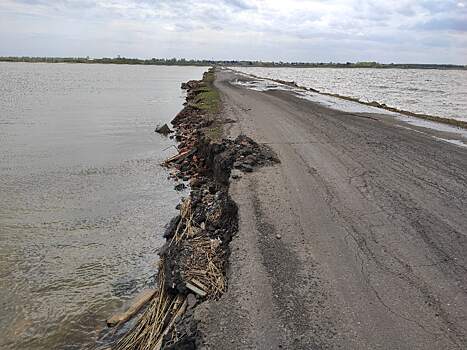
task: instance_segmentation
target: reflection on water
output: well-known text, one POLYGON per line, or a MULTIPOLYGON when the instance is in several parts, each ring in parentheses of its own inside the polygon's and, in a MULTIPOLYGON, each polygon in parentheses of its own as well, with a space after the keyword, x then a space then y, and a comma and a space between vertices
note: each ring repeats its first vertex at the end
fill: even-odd
POLYGON ((368 102, 375 101, 400 109, 417 113, 423 113, 443 117, 454 118, 467 121, 467 74, 467 70, 395 69, 347 68, 286 68, 234 67, 233 69, 262 77, 290 81, 295 81, 298 85, 317 89, 322 92, 335 93, 346 96, 350 96, 368 102))
POLYGON ((0 309, 0 349, 79 349, 90 346, 105 326, 104 319, 134 293, 152 281, 157 257, 156 250, 162 244, 161 233, 163 226, 174 213, 178 197, 159 164, 171 150, 163 151, 172 142, 152 132, 156 124, 169 121, 181 107, 183 100, 180 82, 199 78, 205 69, 192 67, 142 67, 134 66, 0 63, 0 309))

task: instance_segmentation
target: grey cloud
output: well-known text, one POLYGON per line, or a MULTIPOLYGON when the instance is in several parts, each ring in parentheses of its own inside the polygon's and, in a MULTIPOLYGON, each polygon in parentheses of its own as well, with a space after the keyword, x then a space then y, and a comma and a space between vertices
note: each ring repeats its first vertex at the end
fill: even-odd
MULTIPOLYGON (((448 13, 456 13, 463 12, 467 11, 467 8, 463 9, 458 4, 462 2, 458 0, 426 0, 424 1, 420 1, 420 6, 429 11, 433 15, 438 15, 448 13)), ((466 6, 467 7, 467 3, 466 6)))
POLYGON ((454 35, 467 31, 467 2, 463 0, 401 0, 395 1, 373 0, 285 0, 281 3, 263 0, 4 0, 0 2, 1 23, 0 32, 11 39, 2 43, 0 54, 14 54, 29 49, 32 56, 42 42, 41 54, 46 51, 68 55, 67 50, 75 52, 76 46, 67 47, 65 38, 73 37, 75 41, 79 40, 83 55, 110 56, 116 52, 129 56, 151 56, 167 53, 171 56, 199 57, 236 58, 252 55, 252 59, 311 60, 326 57, 349 60, 367 56, 380 61, 394 60, 395 52, 400 52, 402 62, 408 57, 424 57, 424 62, 433 59, 442 61, 443 57, 434 57, 431 48, 452 45, 451 52, 458 52, 454 63, 465 63, 465 41, 459 41, 454 35), (37 34, 37 44, 31 45, 24 33, 37 34), (416 48, 417 53, 409 53, 410 48, 416 48), (34 19, 27 23, 25 15, 34 19), (463 45, 457 49, 453 45, 463 45))
POLYGON ((250 10, 258 8, 255 5, 248 2, 244 0, 224 0, 224 3, 233 7, 243 10, 250 10))
POLYGON ((454 31, 467 32, 467 17, 465 18, 453 18, 433 19, 425 23, 419 25, 417 28, 426 30, 435 31, 453 30, 454 31))

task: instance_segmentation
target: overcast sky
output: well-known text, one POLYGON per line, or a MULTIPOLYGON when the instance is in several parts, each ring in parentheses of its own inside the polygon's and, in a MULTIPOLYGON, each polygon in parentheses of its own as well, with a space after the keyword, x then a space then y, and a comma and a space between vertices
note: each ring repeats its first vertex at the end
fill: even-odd
POLYGON ((467 64, 467 0, 230 0, 0 0, 0 55, 113 57, 117 55, 142 58, 159 57, 300 61, 332 61, 336 62, 361 61, 467 64))

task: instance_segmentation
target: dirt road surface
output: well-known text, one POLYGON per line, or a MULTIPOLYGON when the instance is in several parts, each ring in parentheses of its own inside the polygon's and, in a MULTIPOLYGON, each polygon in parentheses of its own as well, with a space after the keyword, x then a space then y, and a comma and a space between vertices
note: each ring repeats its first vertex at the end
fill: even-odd
POLYGON ((352 114, 329 109, 281 91, 259 92, 232 84, 236 74, 219 70, 215 85, 222 94, 224 116, 236 120, 230 131, 231 137, 243 133, 260 143, 268 144, 279 156, 281 164, 261 169, 232 182, 231 192, 240 212, 239 232, 231 244, 229 290, 219 301, 208 304, 199 310, 200 325, 208 349, 467 349, 467 149, 436 140, 430 134, 399 127, 392 116, 352 114))

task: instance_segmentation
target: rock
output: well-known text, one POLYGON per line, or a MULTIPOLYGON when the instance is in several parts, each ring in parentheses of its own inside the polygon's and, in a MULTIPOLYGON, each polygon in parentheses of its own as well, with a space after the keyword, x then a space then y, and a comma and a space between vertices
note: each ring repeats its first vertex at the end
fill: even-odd
POLYGON ((253 155, 249 155, 243 160, 244 164, 250 165, 252 166, 256 164, 257 162, 254 156, 253 155))
POLYGON ((276 239, 280 239, 283 237, 279 234, 276 234, 276 239))
POLYGON ((180 171, 184 172, 188 172, 186 171, 190 170, 190 165, 189 163, 185 161, 185 163, 184 161, 180 167, 180 171))
POLYGON ((198 86, 199 84, 199 82, 195 80, 191 80, 187 82, 183 82, 181 85, 181 89, 188 90, 188 89, 192 89, 198 86))
POLYGON ((165 230, 163 236, 167 240, 172 238, 175 233, 175 231, 180 222, 182 216, 178 215, 171 219, 171 221, 166 225, 165 230))
POLYGON ((171 130, 167 124, 163 124, 165 125, 159 126, 155 129, 155 133, 156 132, 160 134, 167 135, 174 132, 174 131, 171 130))
POLYGON ((189 309, 193 308, 197 303, 197 299, 195 295, 191 293, 187 295, 187 304, 189 309))
POLYGON ((191 178, 189 182, 191 187, 193 188, 202 186, 206 182, 205 179, 198 177, 193 177, 195 178, 191 178))
POLYGON ((186 187, 187 186, 183 183, 178 183, 180 184, 175 185, 174 189, 177 191, 181 191, 185 189, 186 187))
POLYGON ((253 171, 253 167, 250 165, 246 164, 242 164, 241 166, 241 170, 243 170, 245 172, 251 172, 253 171))
POLYGON ((241 150, 241 154, 244 156, 248 156, 252 154, 253 152, 251 148, 245 148, 241 150))

